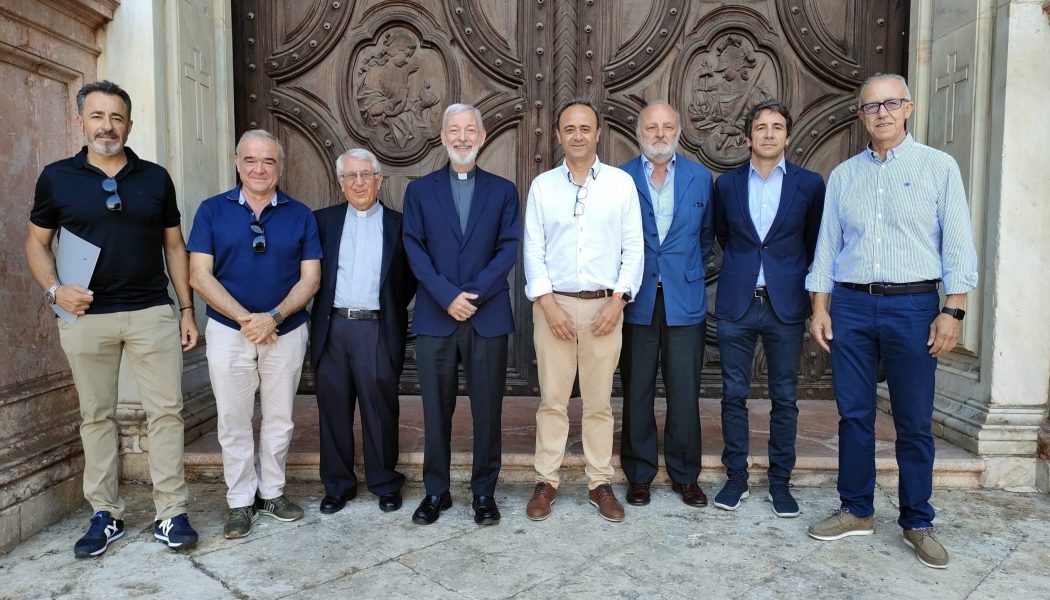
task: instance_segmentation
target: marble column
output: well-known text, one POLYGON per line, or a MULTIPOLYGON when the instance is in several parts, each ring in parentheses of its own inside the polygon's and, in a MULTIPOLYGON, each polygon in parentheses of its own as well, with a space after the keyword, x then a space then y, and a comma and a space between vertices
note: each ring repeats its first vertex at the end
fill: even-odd
POLYGON ((985 459, 987 467, 981 483, 988 487, 1025 490, 1037 485, 1037 438, 1046 418, 1050 375, 1050 331, 1039 309, 1050 292, 1050 280, 1042 276, 1050 257, 1050 242, 1044 227, 1050 220, 1050 170, 1036 166, 1045 154, 1045 82, 1050 80, 1050 32, 1042 1, 978 0, 969 4, 945 0, 917 0, 913 3, 909 75, 918 108, 910 126, 917 139, 952 154, 959 163, 967 189, 979 257, 980 285, 968 298, 968 313, 959 347, 939 367, 935 415, 936 433, 985 459))

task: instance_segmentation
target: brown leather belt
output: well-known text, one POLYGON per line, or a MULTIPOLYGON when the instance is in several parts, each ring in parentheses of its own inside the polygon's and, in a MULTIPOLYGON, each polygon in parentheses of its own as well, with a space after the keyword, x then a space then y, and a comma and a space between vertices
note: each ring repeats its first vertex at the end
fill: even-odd
POLYGON ((929 293, 938 289, 939 280, 929 280, 925 281, 904 283, 879 283, 861 284, 846 282, 840 282, 837 284, 847 289, 859 291, 878 296, 929 293))
POLYGON ((333 308, 331 312, 331 316, 336 316, 350 320, 379 320, 380 316, 380 310, 363 310, 343 308, 333 308))
POLYGON ((572 297, 580 299, 588 300, 606 298, 612 296, 614 290, 608 289, 603 290, 574 292, 570 292, 554 291, 553 293, 564 296, 572 297))

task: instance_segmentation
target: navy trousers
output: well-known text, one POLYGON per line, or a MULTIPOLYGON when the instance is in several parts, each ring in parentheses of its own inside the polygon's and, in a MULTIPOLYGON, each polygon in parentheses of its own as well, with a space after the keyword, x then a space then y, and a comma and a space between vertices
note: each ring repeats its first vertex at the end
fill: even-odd
POLYGON ((935 513, 929 502, 932 490, 932 475, 935 449, 932 432, 932 415, 937 361, 926 346, 930 325, 939 313, 939 298, 936 292, 887 296, 877 296, 836 286, 832 292, 830 310, 834 337, 830 344, 834 388, 839 414, 839 467, 838 490, 842 506, 857 516, 863 517, 874 513, 876 384, 879 359, 883 362, 896 432, 895 452, 899 470, 899 525, 906 529, 931 526, 935 513))
POLYGON ((424 453, 423 476, 426 495, 440 495, 450 489, 450 476, 452 420, 456 404, 458 385, 458 364, 463 363, 473 422, 473 463, 471 486, 473 495, 493 496, 501 466, 501 426, 502 404, 506 378, 508 336, 481 337, 468 322, 463 322, 451 335, 444 337, 417 335, 416 354, 424 415, 424 453))
POLYGON ((741 318, 735 321, 719 319, 717 332, 721 361, 723 388, 721 415, 724 443, 722 462, 730 476, 740 473, 746 474, 749 449, 749 428, 747 403, 752 379, 752 368, 757 342, 761 338, 768 370, 768 381, 771 403, 769 436, 767 449, 769 461, 768 478, 770 485, 787 485, 796 460, 795 444, 797 432, 797 381, 805 323, 785 323, 778 318, 767 298, 754 298, 750 306, 741 318))
POLYGON ((327 495, 348 495, 356 490, 357 478, 354 472, 355 444, 353 426, 356 402, 360 402, 366 484, 369 490, 376 495, 398 492, 402 487, 406 478, 396 470, 399 454, 398 439, 399 402, 397 377, 381 335, 379 321, 349 320, 332 316, 330 321, 328 339, 325 350, 315 368, 320 431, 320 477, 327 495))

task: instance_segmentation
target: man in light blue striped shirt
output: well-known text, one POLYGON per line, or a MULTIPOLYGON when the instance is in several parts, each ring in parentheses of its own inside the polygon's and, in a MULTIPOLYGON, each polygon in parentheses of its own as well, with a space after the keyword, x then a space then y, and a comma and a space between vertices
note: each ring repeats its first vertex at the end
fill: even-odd
POLYGON ((905 79, 897 75, 881 74, 869 78, 861 88, 857 113, 871 137, 869 147, 837 167, 830 176, 816 255, 805 286, 813 293, 810 332, 824 350, 830 352, 835 395, 840 416, 838 489, 842 506, 830 517, 809 527, 809 535, 823 541, 873 533, 875 458, 876 377, 880 359, 884 365, 897 435, 896 454, 899 467, 900 526, 904 529, 904 541, 925 566, 947 568, 948 554, 933 533, 934 510, 930 504, 934 455, 932 414, 937 358, 950 352, 958 341, 967 293, 977 285, 977 263, 965 193, 958 165, 951 156, 914 141, 904 126, 914 107, 905 79), (941 310, 937 288, 942 282, 947 297, 941 310))

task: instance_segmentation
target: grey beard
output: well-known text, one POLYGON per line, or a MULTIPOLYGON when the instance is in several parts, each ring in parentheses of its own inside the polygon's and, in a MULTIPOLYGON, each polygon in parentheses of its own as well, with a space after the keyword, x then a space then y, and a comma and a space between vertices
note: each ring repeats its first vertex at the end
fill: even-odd
POLYGON ((465 159, 460 159, 451 146, 446 146, 447 153, 452 164, 457 167, 464 167, 473 166, 477 158, 479 148, 475 147, 468 155, 465 159))
POLYGON ((666 163, 672 158, 677 150, 677 144, 669 144, 668 150, 657 150, 656 147, 645 142, 641 142, 640 144, 642 152, 651 162, 658 163, 666 163))

